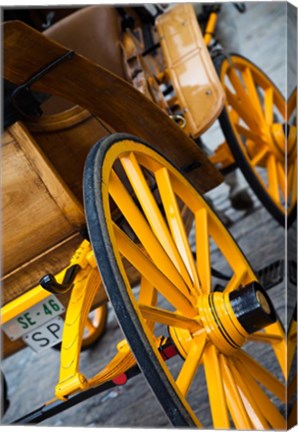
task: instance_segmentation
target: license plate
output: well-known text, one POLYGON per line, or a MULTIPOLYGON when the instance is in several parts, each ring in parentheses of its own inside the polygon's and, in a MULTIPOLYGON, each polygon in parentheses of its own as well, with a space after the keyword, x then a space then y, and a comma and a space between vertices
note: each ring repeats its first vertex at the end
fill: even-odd
POLYGON ((24 342, 32 348, 35 352, 39 352, 51 347, 51 346, 55 345, 60 342, 61 342, 62 338, 63 326, 64 323, 62 317, 57 317, 36 329, 27 334, 22 338, 24 342))
POLYGON ((3 330, 9 338, 13 341, 40 327, 41 326, 61 314, 65 311, 64 307, 60 302, 53 294, 45 299, 3 325, 2 326, 3 330))

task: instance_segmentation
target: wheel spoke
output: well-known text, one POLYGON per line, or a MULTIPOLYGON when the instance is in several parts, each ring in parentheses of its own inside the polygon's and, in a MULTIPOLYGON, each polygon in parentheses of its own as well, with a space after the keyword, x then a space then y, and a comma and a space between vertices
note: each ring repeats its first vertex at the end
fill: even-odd
POLYGON ((273 89, 272 87, 268 87, 268 88, 264 90, 264 109, 265 119, 268 125, 274 124, 273 123, 274 118, 273 105, 273 89))
POLYGON ((286 394, 285 385, 282 383, 270 372, 253 359, 253 358, 243 351, 238 351, 236 356, 251 374, 255 379, 261 383, 269 390, 278 397, 281 401, 285 402, 286 394))
POLYGON ((166 276, 145 254, 135 243, 131 241, 129 237, 115 224, 113 224, 115 235, 120 252, 155 288, 159 292, 178 310, 179 310, 184 314, 188 316, 194 316, 195 314, 193 307, 190 302, 189 298, 176 287, 166 276))
POLYGON ((240 102, 238 101, 237 96, 236 96, 226 87, 225 86, 225 90, 228 102, 239 115, 247 125, 248 127, 257 133, 259 130, 259 126, 257 121, 251 116, 251 112, 247 111, 245 106, 240 102))
POLYGON ((155 306, 157 302, 157 291, 154 287, 146 278, 142 277, 141 280, 140 288, 139 299, 138 299, 141 304, 147 305, 151 305, 155 306))
POLYGON ((206 336, 205 334, 200 337, 194 339, 191 348, 181 369, 177 378, 176 383, 183 396, 186 396, 189 390, 190 386, 193 381, 196 372, 201 360, 205 348, 206 342, 206 336))
POLYGON ((286 340, 283 328, 280 322, 276 320, 276 322, 264 328, 265 333, 272 334, 276 335, 280 337, 282 334, 282 338, 279 342, 272 344, 272 348, 278 361, 280 367, 282 372, 285 379, 287 379, 287 351, 286 340))
POLYGON ((279 190, 278 181, 277 169, 275 156, 272 154, 270 154, 267 160, 267 166, 268 182, 268 186, 269 192, 271 196, 276 202, 280 202, 279 190))
POLYGON ((198 272, 201 284, 202 291, 206 294, 210 293, 211 289, 211 269, 210 248, 209 243, 208 220, 208 213, 206 209, 203 208, 195 213, 195 224, 196 246, 196 251, 198 272))
POLYGON ((144 318, 148 320, 156 322, 170 326, 187 329, 193 332, 201 328, 201 327, 196 320, 188 318, 177 313, 168 311, 157 307, 140 304, 138 304, 144 318))
POLYGON ((235 124, 235 127, 238 133, 246 138, 251 140, 256 143, 260 143, 261 141, 261 139, 260 135, 250 129, 248 129, 238 124, 235 124))
MULTIPOLYGON (((232 84, 236 92, 238 98, 240 98, 241 104, 245 105, 246 109, 250 111, 253 116, 254 116, 255 110, 250 98, 249 97, 244 88, 244 83, 242 83, 237 73, 238 71, 233 67, 230 68, 229 77, 230 81, 232 84)), ((257 120, 258 118, 259 117, 254 118, 257 120)))
POLYGON ((277 169, 278 181, 280 188, 281 191, 284 198, 286 197, 286 185, 285 168, 281 162, 277 161, 277 169))
POLYGON ((267 343, 271 344, 275 344, 283 341, 283 340, 282 336, 277 335, 273 333, 257 332, 255 332, 249 336, 249 340, 256 342, 267 343))
POLYGON ((191 281, 187 272, 184 264, 175 245, 153 195, 149 187, 142 171, 134 154, 130 153, 129 155, 121 158, 121 162, 123 167, 137 197, 144 213, 155 235, 159 240, 163 247, 188 286, 191 287, 191 281))
POLYGON ((213 423, 214 428, 225 429, 230 429, 230 424, 228 414, 227 406, 221 372, 219 362, 217 348, 213 345, 208 345, 205 349, 203 357, 205 372, 206 379, 213 423))
POLYGON ((239 371, 243 375, 248 388, 253 395, 259 406, 261 406, 266 420, 270 423, 273 428, 280 430, 286 430, 286 421, 285 419, 278 410, 258 384, 254 380, 250 370, 243 364, 237 361, 236 366, 239 371))
POLYGON ((86 322, 86 326, 89 334, 93 332, 95 328, 91 319, 88 318, 86 322))
POLYGON ((254 165, 254 167, 258 165, 262 162, 263 162, 264 158, 268 156, 269 150, 267 147, 263 147, 254 157, 250 162, 253 167, 254 165))
POLYGON ((189 290, 185 284, 181 276, 153 232, 142 214, 135 204, 128 192, 114 171, 111 172, 110 180, 109 191, 113 199, 137 236, 141 241, 142 244, 152 260, 169 279, 184 295, 189 295, 190 298, 189 290))
POLYGON ((249 67, 245 67, 244 71, 242 72, 242 76, 249 94, 251 99, 253 102, 253 111, 257 111, 259 115, 262 119, 264 115, 263 112, 262 107, 255 82, 250 68, 249 67))
POLYGON ((243 430, 248 430, 252 429, 252 425, 250 421, 246 410, 243 403, 241 396, 240 396, 236 382, 229 366, 229 360, 225 356, 221 355, 219 357, 220 361, 222 376, 223 376, 224 388, 229 409, 234 423, 236 428, 243 430))
POLYGON ((184 226, 180 211, 177 202, 172 186, 169 174, 167 168, 162 168, 155 172, 155 176, 158 188, 172 236, 176 244, 184 263, 198 292, 200 293, 200 287, 192 252, 191 251, 188 239, 184 226))
MULTIPOLYGON (((154 306, 157 304, 158 294, 157 290, 154 287, 145 277, 141 277, 140 290, 139 296, 138 300, 140 304, 154 306)), ((153 332, 154 328, 155 323, 156 322, 147 320, 147 324, 151 330, 153 332)))
POLYGON ((289 132, 289 134, 287 140, 287 154, 290 155, 296 149, 297 139, 297 130, 296 126, 291 125, 289 132))
POLYGON ((230 367, 234 377, 236 381, 244 404, 247 412, 255 430, 269 430, 270 428, 269 424, 266 419, 261 410, 259 405, 256 401, 254 395, 248 387, 243 375, 242 371, 239 371, 234 364, 234 362, 230 362, 230 367))
POLYGON ((224 290, 225 293, 228 293, 235 290, 241 286, 242 285, 247 273, 247 271, 244 267, 241 272, 241 269, 239 269, 237 273, 234 274, 226 286, 224 290))

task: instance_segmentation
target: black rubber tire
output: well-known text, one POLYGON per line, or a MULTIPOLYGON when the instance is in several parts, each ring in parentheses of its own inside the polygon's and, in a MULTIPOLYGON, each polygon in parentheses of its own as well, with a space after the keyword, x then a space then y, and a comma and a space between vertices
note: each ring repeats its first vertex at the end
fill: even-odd
POLYGON ((10 404, 10 402, 8 398, 8 388, 6 379, 4 374, 1 370, 1 417, 3 417, 8 409, 10 404))
MULTIPOLYGON (((226 108, 224 108, 218 119, 225 138, 234 157, 236 162, 255 194, 267 210, 280 225, 284 227, 287 225, 289 227, 296 218, 296 205, 286 219, 285 215, 278 207, 264 188, 259 181, 253 170, 242 151, 235 134, 226 108)), ((223 62, 228 61, 226 56, 222 54, 217 56, 213 59, 215 67, 220 78, 223 62)), ((259 70, 270 82, 275 91, 279 93, 282 96, 279 90, 265 73, 252 62, 243 56, 236 54, 230 54, 231 57, 235 56, 245 60, 246 62, 251 63, 253 67, 259 70)))

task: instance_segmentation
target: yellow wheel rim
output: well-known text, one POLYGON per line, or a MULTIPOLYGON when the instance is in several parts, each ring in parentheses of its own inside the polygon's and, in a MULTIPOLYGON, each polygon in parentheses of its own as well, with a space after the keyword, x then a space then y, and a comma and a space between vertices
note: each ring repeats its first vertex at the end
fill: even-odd
MULTIPOLYGON (((87 174, 86 190, 91 192, 91 198, 85 198, 89 231, 94 250, 105 286, 126 337, 155 393, 162 399, 162 395, 155 389, 154 378, 150 383, 151 371, 146 369, 142 360, 147 357, 157 362, 163 376, 180 401, 181 410, 186 410, 191 424, 201 428, 199 395, 203 387, 199 375, 202 370, 205 378, 213 428, 229 429, 232 423, 238 429, 256 429, 285 428, 285 420, 263 388, 267 388, 270 394, 285 402, 285 387, 282 375, 286 374, 285 355, 285 338, 281 325, 277 322, 250 335, 241 324, 229 297, 239 289, 254 282, 256 278, 243 253, 201 196, 174 167, 152 149, 133 138, 118 139, 117 135, 107 147, 103 146, 93 161, 97 167, 92 174, 87 174), (216 245, 219 254, 233 274, 222 292, 213 292, 213 281, 211 267, 214 257, 209 250, 216 245), (180 355, 176 364, 170 365, 163 361, 157 347, 169 333, 180 355), (255 346, 266 346, 266 359, 269 355, 276 367, 272 372, 254 358, 255 346), (191 214, 194 224, 196 255, 195 259, 189 241, 185 213, 191 214), (139 275, 140 282, 139 289, 133 289, 127 275, 127 263, 134 267, 139 275), (139 345, 143 343, 151 352, 143 353, 139 345), (93 215, 88 219, 88 212, 92 210, 93 215), (103 252, 107 258, 103 263, 103 252)), ((258 303, 265 310, 271 308, 259 294, 258 303)))

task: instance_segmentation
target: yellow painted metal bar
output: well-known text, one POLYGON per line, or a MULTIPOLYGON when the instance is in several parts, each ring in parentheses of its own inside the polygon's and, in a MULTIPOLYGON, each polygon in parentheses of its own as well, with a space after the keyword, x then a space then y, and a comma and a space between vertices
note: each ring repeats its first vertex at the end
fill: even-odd
MULTIPOLYGON (((4 324, 32 307, 52 294, 45 290, 39 285, 32 289, 20 296, 5 305, 1 309, 1 324, 4 324)), ((60 274, 56 275, 56 279, 62 281, 65 273, 65 268, 60 274)))
MULTIPOLYGON (((8 303, 1 308, 1 323, 3 324, 9 321, 51 295, 51 293, 42 288, 39 284, 33 288, 17 298, 8 303)), ((88 252, 91 250, 89 241, 85 240, 80 245, 75 252, 72 258, 71 258, 69 266, 68 266, 61 271, 55 275, 55 277, 58 283, 62 283, 66 272, 69 267, 75 264, 78 264, 82 267, 86 266, 87 264, 83 250, 85 250, 88 252), (79 250, 80 255, 77 254, 79 250)))
POLYGON ((100 286, 101 280, 97 269, 87 269, 83 271, 82 279, 79 282, 75 283, 68 306, 64 325, 61 352, 59 381, 56 387, 56 396, 62 398, 75 391, 85 388, 86 384, 86 379, 79 372, 79 360, 82 341, 88 317, 94 297, 100 286))
POLYGON ((215 29, 218 18, 218 14, 214 12, 210 14, 205 30, 204 35, 204 41, 207 46, 209 45, 212 39, 215 29))
POLYGON ((252 429, 252 425, 242 400, 238 389, 237 384, 229 366, 229 358, 224 356, 225 355, 220 355, 219 357, 222 375, 223 376, 224 388, 226 395, 227 402, 229 409, 231 415, 236 428, 242 430, 248 430, 252 429))
POLYGON ((208 220, 208 214, 207 209, 203 208, 198 211, 195 214, 196 253, 197 259, 197 264, 199 276, 203 293, 208 294, 211 290, 211 267, 210 248, 209 243, 208 220))
POLYGON ((185 296, 191 298, 188 287, 167 254, 157 238, 153 233, 149 225, 139 209, 137 207, 130 195, 114 171, 112 171, 110 176, 109 191, 111 196, 132 228, 151 258, 164 274, 185 296))
POLYGON ((114 223, 114 229, 118 247, 120 252, 164 297, 179 311, 187 316, 191 317, 195 316, 195 310, 188 297, 183 294, 171 280, 169 280, 165 274, 161 271, 159 267, 152 262, 134 242, 132 242, 126 234, 122 232, 120 228, 114 223))
POLYGON ((155 172, 155 176, 158 188, 169 226, 174 240, 185 265, 191 277, 196 293, 201 293, 199 281, 193 256, 188 239, 187 235, 181 215, 174 192, 172 186, 169 173, 166 168, 162 168, 155 172))
POLYGON ((208 345, 205 349, 203 357, 204 366, 210 404, 211 411, 213 422, 213 427, 216 429, 230 429, 230 425, 228 413, 227 405, 219 362, 217 348, 213 345, 208 345))
POLYGON ((203 336, 193 339, 191 348, 181 369, 177 378, 176 383, 183 396, 186 396, 193 381, 198 367, 200 363, 204 350, 206 343, 207 338, 205 333, 203 336))
POLYGON ((141 170, 137 160, 134 154, 130 153, 127 157, 121 157, 121 161, 122 165, 145 214, 148 221, 153 231, 184 280, 186 284, 190 287, 192 286, 191 280, 175 244, 159 209, 155 199, 141 170))

